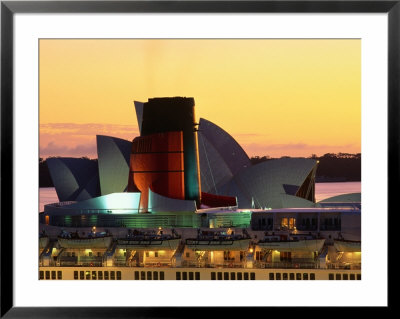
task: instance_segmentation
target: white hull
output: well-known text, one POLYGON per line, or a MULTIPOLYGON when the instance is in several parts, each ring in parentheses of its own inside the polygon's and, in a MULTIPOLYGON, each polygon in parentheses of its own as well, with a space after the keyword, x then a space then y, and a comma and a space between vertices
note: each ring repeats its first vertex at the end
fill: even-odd
POLYGON ((126 240, 122 239, 117 241, 117 247, 122 249, 141 250, 154 250, 152 251, 161 250, 176 250, 178 246, 181 239, 159 240, 126 240))
POLYGON ((335 247, 337 251, 344 252, 361 252, 361 242, 354 241, 342 241, 334 240, 334 247, 335 247))
POLYGON ((325 239, 307 239, 309 240, 289 241, 272 241, 268 242, 258 243, 258 246, 263 249, 274 250, 285 252, 302 251, 313 252, 317 251, 317 252, 321 251, 325 241, 325 239))
POLYGON ((190 249, 202 251, 208 251, 229 250, 247 250, 249 247, 250 239, 228 240, 206 240, 188 239, 186 242, 186 247, 190 249))
POLYGON ((110 245, 113 239, 111 236, 107 236, 109 237, 89 238, 72 239, 64 238, 58 238, 59 245, 64 248, 80 248, 84 249, 91 248, 108 248, 110 245))
POLYGON ((278 281, 278 273, 281 280, 299 280, 299 275, 301 280, 337 280, 338 274, 343 281, 345 274, 348 280, 361 280, 361 270, 335 269, 263 269, 241 268, 175 268, 153 267, 39 267, 39 279, 46 280, 55 280, 51 276, 51 271, 60 272, 62 276, 62 280, 71 280, 73 281, 84 280, 185 280, 270 280, 273 273, 273 279, 278 281), (107 271, 108 278, 104 278, 107 271), (40 278, 40 271, 42 274, 43 278, 40 278), (101 272, 102 278, 98 277, 101 272), (81 278, 81 271, 83 276, 81 278))

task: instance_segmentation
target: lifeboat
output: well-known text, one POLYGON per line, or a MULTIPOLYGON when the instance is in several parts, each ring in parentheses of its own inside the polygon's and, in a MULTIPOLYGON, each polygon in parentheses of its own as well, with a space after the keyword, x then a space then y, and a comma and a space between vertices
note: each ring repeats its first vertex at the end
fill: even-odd
POLYGON ((190 238, 186 239, 186 247, 190 249, 204 251, 229 250, 247 250, 249 247, 251 238, 247 234, 239 235, 241 234, 236 235, 230 232, 220 231, 215 232, 209 231, 199 231, 197 238, 190 238))
POLYGON ((63 231, 58 237, 58 242, 61 247, 64 248, 90 249, 95 248, 107 248, 111 245, 113 238, 111 235, 105 232, 95 233, 91 232, 87 237, 82 237, 77 234, 79 233, 71 233, 63 231))
POLYGON ((335 239, 334 242, 334 246, 338 252, 361 252, 361 241, 355 241, 340 239, 335 239))
POLYGON ((311 235, 306 236, 296 235, 265 235, 264 239, 260 240, 257 244, 260 248, 268 250, 277 250, 283 252, 292 252, 296 251, 311 252, 317 252, 321 251, 326 240, 322 238, 316 238, 311 235))
POLYGON ((132 231, 134 232, 129 232, 125 238, 118 238, 117 241, 118 248, 124 249, 139 250, 175 250, 179 245, 181 237, 173 231, 172 235, 168 234, 163 234, 161 230, 157 233, 153 232, 143 232, 136 230, 132 231))

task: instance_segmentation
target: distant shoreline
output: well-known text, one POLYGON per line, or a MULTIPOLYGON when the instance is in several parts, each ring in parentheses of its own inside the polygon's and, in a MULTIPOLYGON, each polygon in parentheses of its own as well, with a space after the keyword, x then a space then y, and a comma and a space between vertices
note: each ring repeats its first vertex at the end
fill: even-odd
MULTIPOLYGON (((355 182, 361 182, 361 153, 354 154, 342 153, 333 154, 335 153, 328 153, 320 156, 313 155, 309 158, 317 161, 317 169, 315 179, 315 183, 355 182)), ((39 187, 53 187, 53 185, 45 159, 39 157, 39 187)), ((258 155, 250 158, 252 165, 256 165, 266 161, 274 160, 278 160, 278 158, 272 158, 268 156, 259 157, 258 155)), ((91 161, 97 161, 97 159, 84 158, 91 161)), ((288 156, 284 156, 280 158, 291 158, 288 156)))
MULTIPOLYGON (((321 184, 338 183, 355 183, 360 182, 362 181, 353 180, 347 181, 349 180, 341 181, 343 180, 338 181, 334 180, 324 181, 320 181, 316 180, 315 183, 317 184, 321 184)), ((46 188, 56 188, 53 186, 40 186, 39 188, 41 189, 46 188)))
POLYGON ((339 178, 331 177, 316 177, 315 182, 316 183, 334 183, 351 182, 361 182, 361 180, 349 180, 343 177, 344 178, 337 177, 339 178))

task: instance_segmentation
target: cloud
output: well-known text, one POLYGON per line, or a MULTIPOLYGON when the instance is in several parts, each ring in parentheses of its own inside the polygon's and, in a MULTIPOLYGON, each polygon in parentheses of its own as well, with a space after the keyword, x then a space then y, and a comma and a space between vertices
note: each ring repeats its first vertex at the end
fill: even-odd
MULTIPOLYGON (((87 156, 91 158, 97 158, 96 139, 96 135, 104 135, 116 137, 131 141, 134 137, 139 136, 139 132, 138 127, 131 125, 125 125, 105 123, 45 123, 40 125, 40 157, 54 156, 77 157, 87 156)), ((361 149, 360 145, 352 144, 334 145, 324 144, 314 145, 300 142, 298 143, 291 143, 269 144, 260 140, 265 140, 265 135, 252 133, 242 133, 234 135, 234 137, 250 157, 255 156, 269 156, 273 157, 290 156, 294 156, 307 157, 313 154, 320 156, 327 153, 336 153, 340 152, 355 153, 359 153, 361 149)))
POLYGON ((45 158, 51 156, 74 157, 81 157, 86 156, 92 158, 97 158, 97 148, 96 144, 77 145, 74 147, 69 147, 65 145, 59 144, 54 143, 56 142, 50 142, 46 147, 40 147, 40 156, 45 158))
POLYGON ((139 130, 137 126, 133 125, 126 125, 103 123, 45 123, 40 125, 40 134, 47 134, 51 135, 64 134, 68 133, 72 135, 99 135, 124 136, 128 135, 132 137, 139 135, 139 130))
POLYGON ((78 157, 87 156, 91 158, 97 158, 96 135, 103 135, 116 137, 131 141, 135 137, 139 135, 139 131, 137 127, 132 125, 124 125, 104 123, 45 123, 40 125, 40 156, 45 158, 51 156, 78 157))

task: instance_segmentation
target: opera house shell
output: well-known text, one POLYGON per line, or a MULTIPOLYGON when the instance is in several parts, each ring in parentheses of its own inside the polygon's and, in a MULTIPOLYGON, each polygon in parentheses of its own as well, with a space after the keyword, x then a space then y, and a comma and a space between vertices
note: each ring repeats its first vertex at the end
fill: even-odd
POLYGON ((48 158, 46 161, 48 166, 51 178, 60 202, 85 200, 99 195, 99 178, 97 162, 82 158, 48 158))
POLYGON ((98 162, 98 167, 100 186, 100 191, 101 195, 105 195, 117 192, 123 192, 127 190, 130 157, 131 147, 131 142, 121 139, 113 137, 97 135, 96 138, 97 142, 98 162))
POLYGON ((237 142, 226 132, 218 126, 207 120, 201 118, 199 128, 199 148, 202 189, 208 192, 219 195, 236 196, 239 208, 257 208, 261 209, 268 208, 311 207, 315 206, 315 177, 317 166, 317 161, 313 159, 299 158, 285 158, 269 160, 252 166, 248 156, 237 142))
MULTIPOLYGON (((48 158, 47 163, 60 203, 45 205, 45 213, 51 213, 55 216, 78 211, 82 214, 94 214, 137 215, 141 213, 164 214, 166 219, 176 218, 177 214, 189 214, 186 224, 194 223, 189 216, 198 210, 221 206, 238 208, 255 209, 301 207, 315 207, 315 176, 318 162, 314 159, 296 158, 284 158, 270 160, 253 165, 245 152, 235 139, 217 125, 202 118, 199 123, 190 123, 197 127, 192 132, 191 126, 175 129, 166 126, 167 132, 157 132, 159 126, 149 127, 149 121, 146 122, 146 105, 173 101, 177 98, 149 99, 148 103, 134 102, 141 136, 129 141, 109 136, 96 136, 98 160, 63 158, 48 158), (142 174, 145 169, 151 171, 152 185, 156 185, 154 181, 154 165, 165 165, 151 154, 165 149, 164 159, 172 159, 170 149, 162 144, 153 153, 149 147, 149 154, 137 151, 149 143, 154 146, 160 138, 166 139, 176 148, 173 153, 183 152, 184 156, 177 157, 182 164, 176 168, 182 169, 181 179, 183 184, 175 185, 177 195, 173 197, 162 187, 152 187, 145 183, 136 188, 138 172, 142 174), (188 165, 185 150, 186 145, 190 146, 191 161, 188 165), (142 164, 134 162, 138 159, 143 160, 142 164), (191 135, 185 138, 185 130, 191 135), (185 168, 191 164, 190 170, 185 168), (157 194, 156 189, 162 190, 157 194), (184 132, 179 134, 174 131, 184 132)), ((179 98, 184 99, 182 103, 193 103, 191 116, 194 120, 194 99, 179 98)), ((170 176, 165 185, 174 185, 176 174, 170 176)))

